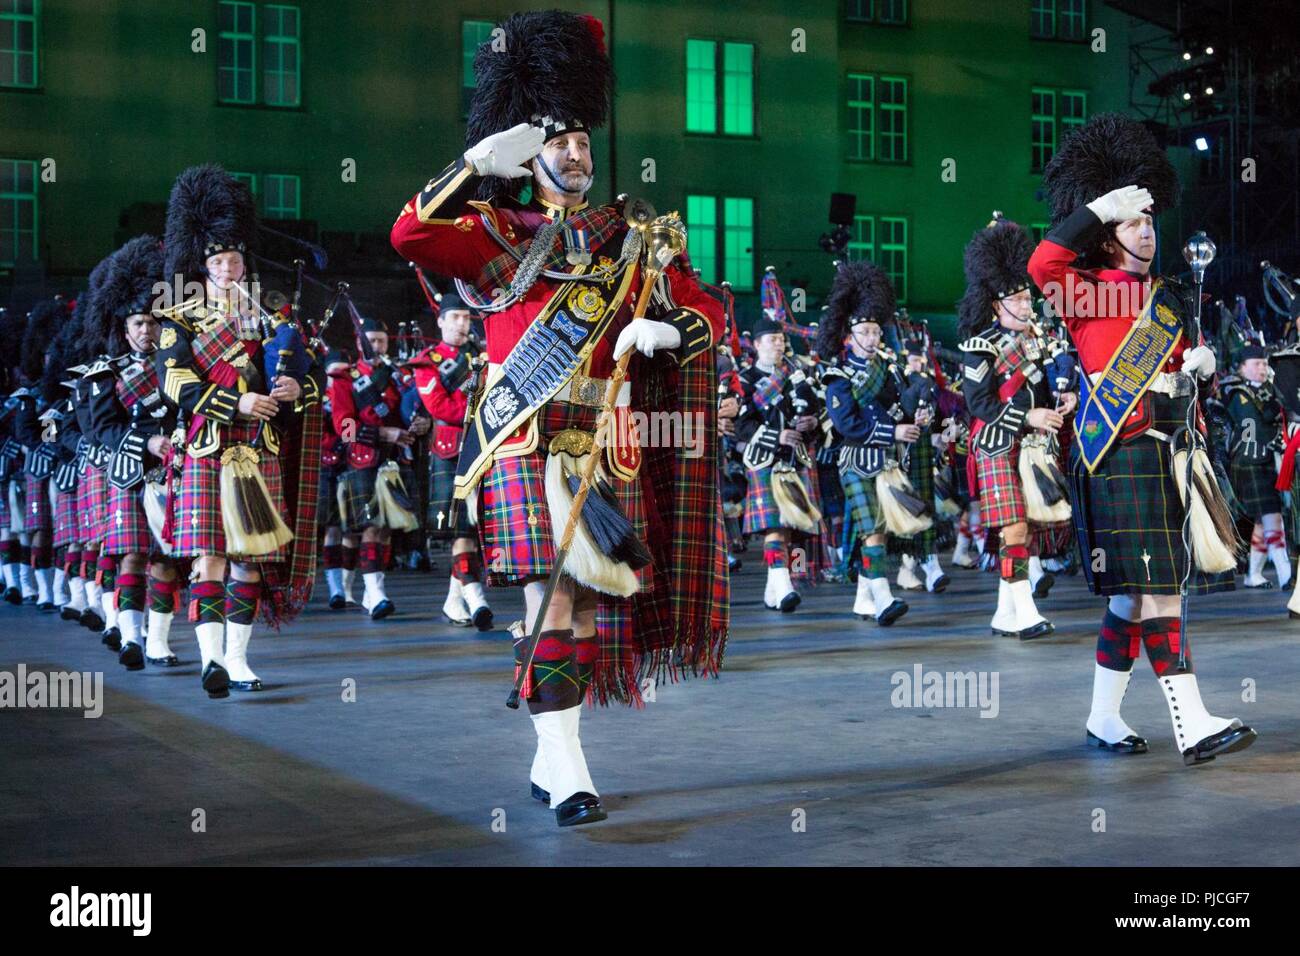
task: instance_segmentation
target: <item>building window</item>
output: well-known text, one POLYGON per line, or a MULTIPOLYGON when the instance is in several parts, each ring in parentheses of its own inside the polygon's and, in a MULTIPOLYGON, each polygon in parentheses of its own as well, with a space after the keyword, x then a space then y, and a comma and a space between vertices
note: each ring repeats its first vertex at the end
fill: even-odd
POLYGON ((37 165, 35 161, 8 159, 0 159, 0 267, 11 267, 20 261, 33 261, 37 258, 38 232, 37 165))
POLYGON ((34 88, 38 85, 37 52, 39 17, 39 0, 0 0, 0 87, 34 88))
POLYGON ((689 241, 688 251, 692 263, 705 282, 714 283, 725 278, 736 291, 751 291, 755 288, 754 277, 755 244, 754 203, 753 198, 688 195, 686 204, 689 241))
POLYGON ((279 4, 262 4, 260 38, 264 64, 259 98, 257 53, 259 36, 257 4, 243 0, 219 0, 218 98, 221 103, 297 108, 301 103, 301 14, 298 6, 279 4))
POLYGON ((875 216, 855 215, 853 225, 852 236, 847 247, 847 256, 849 260, 862 260, 875 261, 875 216))
POLYGON ((294 6, 269 4, 264 7, 263 57, 264 61, 263 82, 265 104, 274 106, 295 107, 300 106, 300 52, 299 9, 294 6))
POLYGON ((894 287, 899 304, 906 304, 907 299, 908 251, 908 219, 901 217, 862 215, 855 215, 851 238, 847 246, 846 254, 849 260, 867 260, 876 262, 889 276, 894 287))
POLYGON ((262 203, 262 215, 269 219, 301 219, 300 190, 300 178, 296 175, 274 174, 265 174, 263 178, 262 203))
POLYGON ((688 39, 686 49, 686 131, 692 133, 753 136, 755 127, 754 88, 754 48, 753 44, 688 39), (722 78, 720 97, 718 78, 720 74, 722 78))
POLYGON ((907 23, 907 0, 846 0, 845 15, 847 20, 854 22, 872 22, 889 25, 902 25, 907 23))
POLYGON ((473 66, 473 62, 478 48, 481 44, 490 40, 495 25, 492 21, 466 20, 462 22, 462 64, 461 107, 462 117, 467 117, 476 82, 473 66))
POLYGON ((1074 90, 1058 90, 1034 87, 1031 92, 1031 173, 1041 173, 1054 154, 1062 138, 1072 130, 1083 125, 1087 118, 1087 92, 1074 90))
POLYGON ((255 4, 236 0, 221 0, 219 8, 218 95, 222 102, 248 104, 255 103, 255 4))
POLYGON ((1030 34, 1033 39, 1055 39, 1081 42, 1085 40, 1086 0, 1031 0, 1030 9, 1030 34))
POLYGON ((290 174, 265 174, 231 171, 230 175, 235 179, 246 184, 253 196, 259 215, 268 219, 301 219, 301 180, 299 176, 290 174))
POLYGON ((848 137, 846 153, 849 160, 908 163, 908 81, 905 77, 851 73, 847 77, 848 85, 846 102, 848 114, 846 125, 848 137))

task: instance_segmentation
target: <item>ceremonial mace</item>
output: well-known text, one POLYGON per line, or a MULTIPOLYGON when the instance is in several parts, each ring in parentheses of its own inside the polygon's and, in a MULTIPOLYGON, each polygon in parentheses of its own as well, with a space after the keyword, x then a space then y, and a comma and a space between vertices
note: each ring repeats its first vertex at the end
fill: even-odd
MULTIPOLYGON (((1183 499, 1184 513, 1182 536, 1187 566, 1180 588, 1180 614, 1185 633, 1190 592, 1188 586, 1193 570, 1193 553, 1191 535, 1191 498, 1193 494, 1194 455, 1196 436, 1196 417, 1199 404, 1199 388, 1196 375, 1191 373, 1191 401, 1188 407, 1186 422, 1188 449, 1183 499)), ((1199 347, 1201 340, 1202 289, 1205 271, 1214 259, 1217 251, 1216 246, 1204 231, 1198 231, 1188 239, 1182 250, 1184 258, 1191 269, 1195 287, 1195 292, 1191 348, 1199 347)), ((1187 640, 1180 641, 1179 668, 1186 667, 1187 640)))
MULTIPOLYGON (((594 430, 592 447, 582 468, 579 486, 573 498, 564 530, 557 547, 555 560, 534 623, 524 658, 507 701, 508 708, 518 709, 522 685, 531 667, 545 616, 554 595, 586 499, 592 484, 602 445, 600 436, 603 430, 608 431, 617 394, 626 376, 633 349, 629 349, 619 360, 609 381, 601 411, 594 430)), ((676 212, 655 218, 649 203, 638 200, 632 203, 627 214, 628 224, 642 234, 644 252, 643 285, 634 310, 633 321, 644 317, 651 293, 666 268, 686 247, 686 229, 676 212)))

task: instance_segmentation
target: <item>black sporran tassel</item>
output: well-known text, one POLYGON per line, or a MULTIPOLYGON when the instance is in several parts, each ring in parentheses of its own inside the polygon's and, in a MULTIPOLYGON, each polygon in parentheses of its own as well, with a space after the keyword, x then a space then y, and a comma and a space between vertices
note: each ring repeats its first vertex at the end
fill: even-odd
POLYGON ((889 489, 900 506, 913 516, 918 518, 926 514, 928 510, 924 501, 914 494, 904 488, 890 484, 889 489))
MULTIPOLYGON (((649 565, 652 559, 647 547, 636 534, 631 521, 626 517, 613 491, 605 481, 596 478, 584 502, 581 518, 598 549, 614 560, 625 563, 634 571, 649 565)), ((570 493, 576 496, 581 480, 579 475, 567 474, 566 480, 570 493)))
POLYGON ((1036 483, 1045 502, 1050 508, 1067 497, 1065 489, 1051 476, 1044 472, 1042 468, 1036 464, 1032 465, 1036 483))

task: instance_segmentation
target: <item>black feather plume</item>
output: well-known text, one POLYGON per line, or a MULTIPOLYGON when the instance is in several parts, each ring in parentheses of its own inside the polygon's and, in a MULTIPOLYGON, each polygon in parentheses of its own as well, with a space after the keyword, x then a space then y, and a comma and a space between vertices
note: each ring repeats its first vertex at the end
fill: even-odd
POLYGON ((169 198, 164 239, 164 269, 167 281, 174 282, 178 274, 185 280, 201 279, 208 248, 215 246, 227 249, 242 247, 246 257, 251 251, 256 229, 256 216, 253 198, 247 185, 237 180, 215 163, 187 168, 177 177, 169 198))
POLYGON ((161 244, 156 237, 145 234, 128 241, 107 260, 107 268, 101 281, 90 295, 90 306, 84 317, 91 323, 85 330, 100 351, 106 351, 111 355, 118 355, 128 350, 124 333, 124 319, 131 314, 149 313, 155 297, 154 286, 163 279, 163 257, 161 244))
POLYGON ((818 328, 817 351, 824 357, 838 356, 843 349, 843 340, 848 335, 852 318, 864 316, 883 327, 893 324, 896 298, 889 276, 878 266, 866 260, 840 262, 833 282, 826 309, 818 328))
POLYGON ((966 246, 963 261, 967 289, 958 305, 959 333, 965 339, 992 324, 996 299, 1030 286, 1027 267, 1033 248, 1032 238, 1022 226, 1009 220, 998 218, 987 227, 976 231, 966 246))

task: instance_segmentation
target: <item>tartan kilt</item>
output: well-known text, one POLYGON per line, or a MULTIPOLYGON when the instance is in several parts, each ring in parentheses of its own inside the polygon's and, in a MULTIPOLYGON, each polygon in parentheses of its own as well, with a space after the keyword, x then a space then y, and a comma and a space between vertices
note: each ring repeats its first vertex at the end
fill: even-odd
POLYGON ((113 556, 131 554, 148 554, 159 550, 150 530, 142 499, 143 485, 130 489, 122 489, 110 484, 108 488, 107 519, 103 542, 100 549, 102 554, 113 556))
MULTIPOLYGON (((494 459, 481 480, 479 491, 479 537, 490 586, 506 586, 526 583, 524 579, 547 576, 554 565, 555 539, 564 529, 553 527, 545 493, 545 467, 550 439, 567 427, 593 432, 600 409, 552 400, 537 412, 538 443, 534 451, 525 454, 494 459)), ((627 483, 611 476, 611 486, 622 510, 644 542, 647 531, 639 478, 627 483)), ((631 601, 601 596, 601 607, 617 605, 616 617, 631 609, 631 601)), ((654 572, 653 564, 636 572, 642 590, 646 589, 649 575, 654 572)), ((611 618, 602 625, 598 614, 598 628, 622 626, 611 618)))
MULTIPOLYGON (((367 468, 348 468, 338 477, 335 509, 339 514, 339 524, 344 534, 358 534, 371 527, 378 527, 378 516, 373 509, 379 465, 367 468), (338 504, 338 496, 343 498, 342 510, 338 504)), ((399 464, 399 473, 404 486, 410 492, 415 488, 411 468, 399 464)), ((418 518, 418 506, 414 508, 418 518)))
POLYGON ((336 494, 340 475, 337 471, 322 467, 319 478, 319 490, 317 506, 317 523, 320 528, 335 527, 341 525, 341 518, 339 514, 336 494))
POLYGON ((1232 461, 1229 467, 1229 480, 1240 507, 1240 516, 1258 522, 1262 515, 1280 513, 1282 509, 1280 493, 1276 489, 1277 473, 1271 456, 1266 460, 1258 462, 1232 461))
MULTIPOLYGON (((778 507, 772 492, 772 466, 759 469, 746 469, 748 486, 744 506, 744 517, 743 530, 746 534, 759 533, 783 528, 778 507)), ((800 479, 812 504, 821 509, 820 484, 815 462, 807 468, 796 465, 800 479)), ((790 529, 795 538, 808 537, 804 532, 790 529)))
POLYGON ((77 491, 66 493, 53 489, 52 494, 55 500, 54 510, 53 547, 57 548, 79 541, 80 527, 77 511, 77 491))
POLYGON ((107 510, 107 482, 105 473, 87 464, 78 484, 76 503, 76 509, 79 527, 77 537, 83 545, 97 545, 103 538, 104 520, 107 510))
POLYGON ((818 488, 824 517, 829 521, 843 518, 845 511, 845 497, 840 478, 838 468, 832 464, 823 466, 819 462, 818 471, 818 488))
POLYGON ((911 554, 921 560, 937 550, 941 519, 935 515, 934 447, 930 444, 928 433, 923 429, 921 439, 912 445, 908 460, 907 476, 916 494, 926 505, 934 520, 929 528, 910 538, 890 538, 899 542, 901 552, 911 554))
POLYGON ((977 477, 981 521, 988 528, 999 528, 1028 520, 1023 487, 1018 470, 1019 452, 1019 441, 1008 452, 993 457, 978 449, 974 451, 977 477))
POLYGON ((883 517, 876 489, 876 478, 863 476, 849 469, 840 469, 839 474, 845 502, 844 509, 845 517, 851 519, 854 533, 857 537, 862 538, 874 534, 878 527, 883 529, 883 517))
POLYGON ((453 495, 457 458, 442 458, 430 452, 428 459, 428 497, 426 505, 424 525, 427 537, 436 540, 449 540, 460 537, 472 536, 473 530, 467 523, 466 508, 453 506, 453 495))
MULTIPOLYGON (((175 495, 172 555, 178 558, 203 555, 227 556, 220 500, 221 450, 234 443, 251 443, 257 435, 258 423, 241 421, 220 428, 222 447, 203 458, 185 456, 175 495)), ((282 474, 278 457, 261 450, 259 468, 273 502, 287 524, 292 524, 284 500, 282 474)), ((269 563, 284 560, 286 555, 284 547, 268 554, 255 556, 250 560, 269 563)), ((239 555, 228 555, 237 560, 239 555)))
POLYGON ((53 514, 48 489, 49 478, 37 479, 29 475, 24 475, 26 495, 26 513, 24 517, 24 527, 26 532, 50 531, 53 525, 53 514))
MULTIPOLYGON (((1188 565, 1181 535, 1184 513, 1171 469, 1172 455, 1169 444, 1144 434, 1129 442, 1115 444, 1090 476, 1079 455, 1077 442, 1071 446, 1070 476, 1073 487, 1073 518, 1083 568, 1093 593, 1102 595, 1151 593, 1177 595, 1188 565), (1101 568, 1094 571, 1094 559, 1101 568)), ((1185 402, 1154 393, 1152 427, 1170 435, 1184 423, 1178 407, 1185 402)), ((1188 582, 1190 592, 1200 594, 1234 589, 1234 574, 1208 575, 1195 570, 1188 582)))

